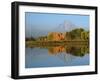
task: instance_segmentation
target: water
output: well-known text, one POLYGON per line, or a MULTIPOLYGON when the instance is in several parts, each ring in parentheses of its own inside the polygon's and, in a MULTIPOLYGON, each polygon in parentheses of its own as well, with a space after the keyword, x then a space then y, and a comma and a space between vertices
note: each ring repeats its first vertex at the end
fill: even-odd
POLYGON ((86 45, 76 45, 74 46, 41 46, 35 47, 37 46, 30 47, 26 47, 25 60, 25 68, 32 68, 47 67, 55 67, 70 66, 77 66, 82 65, 80 66, 85 65, 89 65, 89 47, 86 45))

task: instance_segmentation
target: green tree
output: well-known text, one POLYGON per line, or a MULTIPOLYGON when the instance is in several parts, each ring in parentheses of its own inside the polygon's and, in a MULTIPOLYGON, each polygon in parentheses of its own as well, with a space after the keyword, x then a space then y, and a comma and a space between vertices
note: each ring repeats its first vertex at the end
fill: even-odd
POLYGON ((74 39, 78 38, 79 40, 81 37, 81 32, 86 31, 82 28, 79 28, 75 29, 69 32, 71 33, 71 38, 74 39))
POLYGON ((89 31, 85 31, 81 32, 81 39, 84 40, 89 40, 89 31))

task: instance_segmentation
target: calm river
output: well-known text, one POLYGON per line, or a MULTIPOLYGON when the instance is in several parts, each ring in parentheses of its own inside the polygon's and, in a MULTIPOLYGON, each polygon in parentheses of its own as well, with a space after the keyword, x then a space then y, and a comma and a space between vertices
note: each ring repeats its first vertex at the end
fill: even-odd
POLYGON ((77 45, 73 47, 71 46, 53 46, 49 47, 51 46, 47 47, 48 46, 40 47, 33 47, 29 48, 31 47, 26 47, 25 56, 25 68, 32 68, 47 67, 54 67, 69 66, 74 66, 85 65, 89 65, 89 48, 85 45, 77 46, 77 45))

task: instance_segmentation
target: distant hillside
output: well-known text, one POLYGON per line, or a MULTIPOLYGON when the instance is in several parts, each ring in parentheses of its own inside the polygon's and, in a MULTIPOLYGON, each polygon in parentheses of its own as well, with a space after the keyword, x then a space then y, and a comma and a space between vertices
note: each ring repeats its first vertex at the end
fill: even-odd
POLYGON ((27 36, 25 37, 32 37, 36 38, 40 36, 44 36, 48 34, 48 32, 67 32, 72 30, 76 28, 79 28, 71 22, 69 21, 64 21, 64 22, 60 24, 56 27, 54 29, 48 30, 44 29, 46 30, 42 30, 38 29, 35 27, 33 29, 29 30, 27 30, 25 35, 27 36), (30 33, 30 31, 31 31, 31 32, 30 33))
POLYGON ((71 22, 69 21, 64 21, 63 23, 58 26, 58 27, 54 29, 54 31, 59 32, 64 32, 74 30, 72 29, 79 28, 71 22))

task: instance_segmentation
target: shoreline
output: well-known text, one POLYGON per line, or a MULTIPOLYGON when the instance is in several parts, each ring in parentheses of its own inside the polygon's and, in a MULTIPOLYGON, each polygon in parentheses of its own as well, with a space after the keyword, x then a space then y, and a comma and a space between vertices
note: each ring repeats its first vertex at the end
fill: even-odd
POLYGON ((89 45, 89 41, 83 40, 79 41, 81 40, 78 41, 75 40, 71 41, 27 41, 25 42, 26 46, 30 47, 33 46, 63 46, 68 45, 69 46, 82 45, 89 45))

